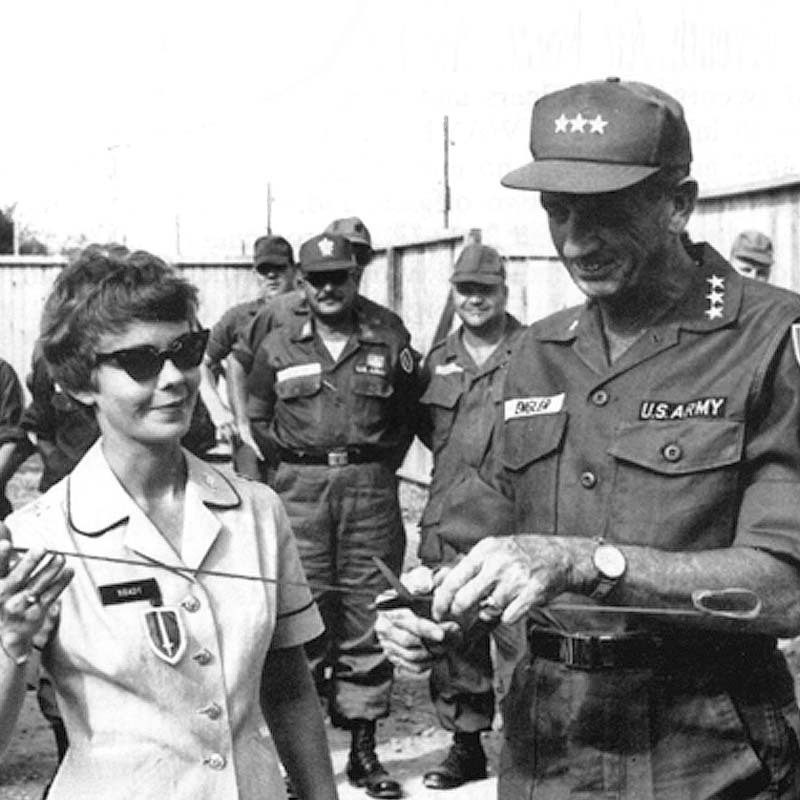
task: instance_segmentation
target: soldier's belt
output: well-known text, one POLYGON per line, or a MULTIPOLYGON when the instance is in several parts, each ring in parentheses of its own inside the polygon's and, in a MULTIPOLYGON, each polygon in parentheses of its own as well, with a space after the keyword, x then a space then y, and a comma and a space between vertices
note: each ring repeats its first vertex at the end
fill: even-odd
POLYGON ((282 462, 307 465, 326 465, 332 467, 346 466, 350 464, 359 464, 381 462, 388 460, 390 455, 387 449, 372 445, 359 445, 328 449, 280 449, 280 458, 282 462))
POLYGON ((751 663, 775 650, 775 640, 770 637, 753 635, 745 637, 724 636, 717 642, 707 636, 702 640, 692 640, 692 637, 674 638, 640 633, 625 635, 594 635, 583 633, 569 633, 530 628, 528 632, 529 652, 533 656, 561 663, 572 669, 587 670, 656 668, 660 666, 681 664, 742 663, 743 659, 751 663))

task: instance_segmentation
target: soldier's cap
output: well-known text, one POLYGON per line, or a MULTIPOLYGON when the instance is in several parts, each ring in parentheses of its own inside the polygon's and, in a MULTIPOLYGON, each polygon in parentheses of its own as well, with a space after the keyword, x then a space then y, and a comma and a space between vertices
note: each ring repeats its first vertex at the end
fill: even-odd
POLYGON ((333 220, 326 228, 324 233, 331 234, 337 234, 345 237, 353 244, 358 244, 372 247, 372 242, 370 233, 363 221, 359 217, 353 216, 333 220))
POLYGON ((692 160, 690 136, 681 104, 665 92, 647 84, 621 81, 618 77, 580 84, 543 96, 534 104, 531 121, 530 148, 534 161, 507 174, 500 182, 507 188, 585 194, 609 192, 628 188, 664 168, 688 166, 692 160))
POLYGON ((256 269, 262 266, 270 265, 279 266, 294 266, 294 256, 292 248, 290 244, 285 238, 275 235, 261 236, 254 242, 254 266, 256 269))
POLYGON ((475 283, 487 285, 497 285, 505 283, 506 277, 506 272, 503 260, 496 249, 485 245, 474 243, 466 246, 460 254, 456 262, 450 280, 452 284, 465 283, 475 283))
POLYGON ((300 268, 304 273, 356 268, 356 264, 351 243, 343 235, 324 233, 308 240, 302 244, 299 253, 299 260, 300 268))
POLYGON ((731 251, 731 259, 736 258, 770 267, 773 263, 773 246, 769 237, 758 231, 751 230, 741 232, 734 241, 731 251))

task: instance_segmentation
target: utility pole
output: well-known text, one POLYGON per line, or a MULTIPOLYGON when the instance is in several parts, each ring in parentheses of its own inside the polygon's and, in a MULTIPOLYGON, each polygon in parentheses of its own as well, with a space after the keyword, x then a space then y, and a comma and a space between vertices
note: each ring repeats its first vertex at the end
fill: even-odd
POLYGON ((273 199, 271 191, 271 184, 272 183, 268 182, 267 189, 267 234, 270 235, 272 234, 272 207, 273 199))
POLYGON ((443 217, 444 229, 449 229, 449 214, 451 207, 449 176, 449 148, 450 144, 449 135, 449 118, 445 114, 443 124, 444 150, 444 162, 443 217))

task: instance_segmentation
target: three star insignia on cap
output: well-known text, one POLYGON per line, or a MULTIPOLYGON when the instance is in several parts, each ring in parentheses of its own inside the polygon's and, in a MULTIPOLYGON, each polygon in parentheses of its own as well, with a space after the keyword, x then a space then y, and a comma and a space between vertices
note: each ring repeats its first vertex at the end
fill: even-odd
POLYGON ((571 132, 586 133, 593 133, 603 135, 606 127, 609 123, 598 113, 593 119, 585 119, 580 111, 575 117, 569 118, 562 112, 561 116, 554 120, 555 124, 555 133, 567 133, 571 132), (585 126, 589 126, 588 132, 585 126))
POLYGON ((319 250, 322 255, 328 257, 332 255, 334 246, 334 242, 332 240, 325 238, 319 240, 318 245, 319 250))
POLYGON ((711 285, 711 292, 705 296, 709 301, 709 308, 704 312, 710 321, 718 318, 722 318, 724 309, 724 279, 716 275, 713 275, 705 280, 711 285))

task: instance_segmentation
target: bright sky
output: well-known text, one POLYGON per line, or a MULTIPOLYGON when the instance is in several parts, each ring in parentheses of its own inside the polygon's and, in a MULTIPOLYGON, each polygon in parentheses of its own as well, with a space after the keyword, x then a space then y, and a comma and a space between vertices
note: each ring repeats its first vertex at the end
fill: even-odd
POLYGON ((543 231, 536 195, 501 189, 499 177, 528 160, 527 139, 531 103, 544 91, 611 75, 654 83, 683 101, 694 138, 695 174, 706 188, 736 185, 799 172, 800 90, 797 85, 797 18, 792 1, 762 0, 757 5, 729 0, 674 0, 659 4, 637 0, 497 0, 479 3, 472 0, 305 0, 204 2, 200 0, 30 0, 5 4, 0 12, 3 121, 0 131, 0 207, 16 202, 22 223, 58 238, 83 234, 94 240, 117 238, 165 255, 236 255, 266 229, 268 182, 274 196, 273 227, 298 245, 335 217, 357 214, 365 220, 379 243, 442 230, 443 116, 450 117, 451 228, 483 227, 486 241, 511 251, 527 250, 543 231))

